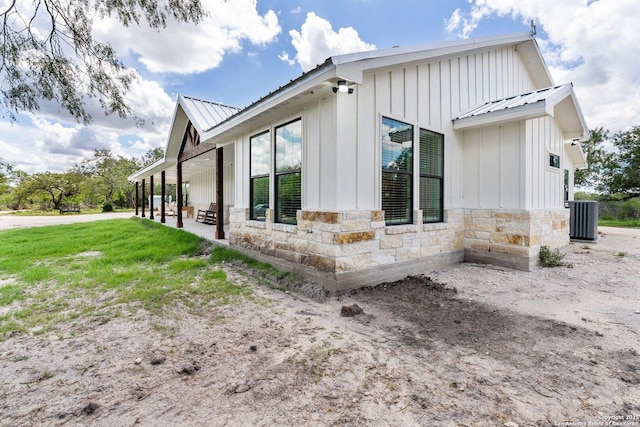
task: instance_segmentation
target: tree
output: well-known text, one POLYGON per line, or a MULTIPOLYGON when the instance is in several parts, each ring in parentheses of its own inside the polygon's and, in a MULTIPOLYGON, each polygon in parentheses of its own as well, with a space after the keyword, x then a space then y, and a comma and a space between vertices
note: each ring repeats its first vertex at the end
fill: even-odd
POLYGON ((92 158, 84 159, 81 164, 76 166, 73 170, 87 178, 85 189, 86 193, 95 195, 99 194, 104 197, 103 202, 113 205, 115 199, 124 199, 128 201, 129 206, 133 206, 133 190, 132 186, 128 181, 128 176, 135 172, 139 167, 137 161, 121 156, 114 156, 110 150, 106 149, 96 149, 92 158))
POLYGON ((574 182, 576 186, 583 187, 590 187, 596 189, 601 186, 601 180, 603 173, 603 169, 607 153, 603 146, 604 142, 608 140, 609 131, 602 128, 591 130, 589 140, 581 142, 582 147, 587 159, 588 169, 581 169, 576 171, 574 177, 574 182))
POLYGON ((140 167, 145 167, 151 164, 160 159, 164 156, 164 152, 161 148, 157 147, 147 151, 140 160, 140 167))
POLYGON ((629 199, 640 195, 640 126, 635 126, 628 130, 619 132, 612 136, 606 131, 601 128, 591 131, 590 139, 582 144, 584 150, 590 167, 586 170, 575 171, 575 185, 582 187, 590 187, 607 196, 620 195, 622 199, 629 199), (613 148, 605 148, 605 143, 609 143, 613 148))
POLYGON ((57 173, 49 172, 35 174, 21 183, 17 191, 25 197, 29 197, 40 196, 49 201, 54 209, 60 209, 64 203, 80 193, 80 184, 82 176, 74 172, 57 173))
POLYGON ((635 126, 628 130, 616 133, 611 140, 615 150, 607 156, 604 165, 603 185, 607 189, 609 194, 624 194, 626 199, 634 197, 640 196, 640 126, 635 126))
POLYGON ((8 176, 12 169, 12 165, 5 162, 0 159, 0 195, 1 195, 7 192, 9 188, 9 178, 8 176))
POLYGON ((21 2, 10 0, 0 7, 1 40, 0 45, 0 110, 9 114, 10 120, 16 120, 14 112, 23 111, 33 112, 39 110, 41 100, 55 101, 79 121, 88 124, 92 119, 85 109, 85 95, 98 100, 105 113, 125 117, 131 114, 131 107, 126 103, 125 96, 135 75, 119 59, 114 49, 108 44, 95 41, 92 34, 92 19, 113 16, 126 26, 133 24, 139 25, 143 21, 152 28, 163 29, 169 17, 184 22, 199 23, 206 14, 200 0, 37 0, 21 2))

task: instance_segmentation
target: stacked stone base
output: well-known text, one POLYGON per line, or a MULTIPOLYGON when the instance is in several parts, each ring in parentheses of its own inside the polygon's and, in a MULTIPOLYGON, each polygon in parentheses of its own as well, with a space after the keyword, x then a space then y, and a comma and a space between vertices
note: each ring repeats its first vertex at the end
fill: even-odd
MULTIPOLYGON (((298 211, 297 225, 275 223, 270 220, 272 212, 267 210, 267 221, 251 221, 248 209, 230 208, 230 242, 231 246, 255 258, 288 270, 293 270, 322 284, 334 294, 351 289, 401 279, 409 275, 425 274, 431 271, 464 261, 489 263, 528 271, 537 265, 540 245, 546 244, 552 248, 562 247, 569 243, 568 213, 565 209, 533 211, 521 211, 465 209, 446 210, 444 223, 428 224, 418 223, 386 227, 383 211, 298 211)), ((421 211, 416 211, 414 217, 422 218, 421 211)))
POLYGON ((539 265, 539 252, 542 244, 552 248, 564 249, 569 243, 569 209, 556 209, 534 210, 530 211, 469 209, 465 210, 465 261, 492 264, 514 269, 529 271, 539 265))

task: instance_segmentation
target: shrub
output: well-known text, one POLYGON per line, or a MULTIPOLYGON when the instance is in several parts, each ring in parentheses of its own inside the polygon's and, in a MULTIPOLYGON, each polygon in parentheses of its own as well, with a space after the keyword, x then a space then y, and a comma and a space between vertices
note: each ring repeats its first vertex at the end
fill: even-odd
POLYGON ((113 206, 111 203, 104 203, 102 208, 102 212, 112 212, 114 211, 113 206))
POLYGON ((548 246, 542 245, 540 248, 539 259, 540 257, 540 264, 544 267, 553 267, 566 266, 566 263, 563 261, 565 254, 561 253, 557 248, 551 251, 548 246))
POLYGON ((620 203, 621 217, 623 219, 640 219, 640 198, 633 198, 620 203))

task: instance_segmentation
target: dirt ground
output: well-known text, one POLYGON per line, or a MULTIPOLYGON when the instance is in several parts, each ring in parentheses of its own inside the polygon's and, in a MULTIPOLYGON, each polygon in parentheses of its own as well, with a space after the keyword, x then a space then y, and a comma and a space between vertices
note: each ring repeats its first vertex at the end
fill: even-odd
POLYGON ((601 425, 640 426, 640 231, 602 228, 598 244, 571 244, 565 259, 574 267, 541 268, 529 273, 467 263, 396 283, 356 291, 321 303, 260 285, 254 277, 227 266, 228 277, 254 288, 254 296, 239 304, 213 307, 199 316, 177 306, 160 317, 140 311, 128 316, 113 316, 111 311, 48 335, 13 334, 0 343, 0 426, 52 425, 89 426, 328 426, 528 426, 601 425), (357 304, 364 312, 353 317, 341 317, 342 307, 357 304))

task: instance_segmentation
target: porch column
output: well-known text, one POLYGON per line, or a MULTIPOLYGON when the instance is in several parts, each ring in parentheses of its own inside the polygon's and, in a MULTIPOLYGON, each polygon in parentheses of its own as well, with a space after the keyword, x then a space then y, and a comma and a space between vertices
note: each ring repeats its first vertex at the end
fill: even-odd
POLYGON ((177 167, 177 186, 176 190, 177 194, 177 228, 183 228, 182 213, 182 197, 183 199, 182 192, 182 163, 178 160, 177 167))
POLYGON ((150 192, 149 190, 150 195, 149 212, 150 210, 149 218, 150 220, 154 220, 153 212, 154 210, 154 202, 153 198, 154 192, 154 177, 152 174, 150 177, 150 192))
POLYGON ((166 196, 165 182, 166 180, 165 171, 163 170, 161 173, 161 223, 165 223, 165 216, 166 196))
POLYGON ((135 215, 138 216, 139 214, 138 204, 139 202, 139 183, 137 180, 135 183, 135 215))
POLYGON ((144 218, 145 218, 145 179, 143 179, 142 182, 142 212, 141 217, 144 218))
POLYGON ((216 148, 216 206, 217 210, 216 217, 216 233, 215 235, 216 239, 225 239, 224 226, 224 208, 223 185, 223 147, 216 148))

